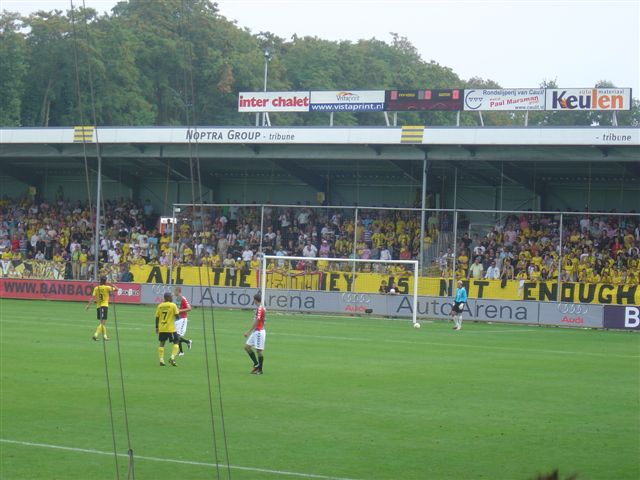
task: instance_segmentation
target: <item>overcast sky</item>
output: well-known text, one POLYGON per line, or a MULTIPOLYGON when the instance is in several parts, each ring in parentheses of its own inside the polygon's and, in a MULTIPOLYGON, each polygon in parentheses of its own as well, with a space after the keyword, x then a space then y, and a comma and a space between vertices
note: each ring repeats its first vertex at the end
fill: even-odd
MULTIPOLYGON (((475 76, 496 81, 503 87, 536 87, 543 80, 557 80, 559 87, 590 87, 600 80, 608 80, 620 87, 632 87, 634 97, 640 97, 640 0, 553 0, 549 1, 505 0, 384 0, 218 0, 220 14, 255 33, 269 31, 288 40, 293 34, 300 36, 315 36, 329 40, 352 40, 375 38, 389 42, 393 31, 406 38, 416 47, 425 61, 433 61, 452 68, 463 80, 475 76)), ((70 0, 0 0, 0 8, 25 14, 38 10, 69 9, 70 0)), ((118 0, 84 0, 86 6, 108 13, 118 0)), ((74 0, 74 5, 81 5, 83 0, 74 0)))

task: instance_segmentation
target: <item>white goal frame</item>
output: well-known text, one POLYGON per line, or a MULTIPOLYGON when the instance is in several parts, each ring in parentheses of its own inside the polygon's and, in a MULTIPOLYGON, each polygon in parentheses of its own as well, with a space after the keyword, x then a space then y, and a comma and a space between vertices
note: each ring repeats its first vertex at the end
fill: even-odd
POLYGON ((280 261, 286 261, 290 260, 301 261, 320 261, 348 263, 353 263, 355 268, 355 263, 390 264, 398 264, 413 265, 413 290, 412 295, 413 299, 412 318, 413 324, 417 323, 418 289, 418 277, 419 260, 385 260, 363 259, 338 258, 326 257, 279 256, 277 255, 264 255, 262 258, 260 274, 260 289, 263 302, 266 301, 266 294, 267 264, 269 260, 280 261))

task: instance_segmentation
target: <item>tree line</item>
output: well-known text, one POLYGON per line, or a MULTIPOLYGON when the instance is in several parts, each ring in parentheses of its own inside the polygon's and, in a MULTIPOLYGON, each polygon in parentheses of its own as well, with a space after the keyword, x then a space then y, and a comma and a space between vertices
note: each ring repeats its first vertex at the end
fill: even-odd
MULTIPOLYGON (((269 32, 254 33, 225 18, 211 0, 129 0, 120 2, 107 14, 98 14, 94 9, 78 7, 64 11, 39 11, 26 17, 4 10, 0 15, 0 127, 68 126, 93 124, 102 125, 252 125, 256 117, 237 112, 237 93, 243 91, 262 91, 264 78, 265 50, 270 53, 268 91, 314 90, 366 90, 440 88, 502 88, 497 82, 479 77, 463 80, 450 68, 433 61, 425 61, 407 38, 392 33, 389 42, 374 38, 352 41, 330 41, 315 37, 281 38, 269 32)), ((529 112, 529 125, 611 125, 611 112, 529 112)), ((404 112, 398 115, 399 124, 456 125, 456 112, 404 112)), ((270 117, 273 125, 327 125, 328 113, 279 113, 270 117)), ((335 125, 382 125, 382 113, 335 113, 335 125)), ((524 114, 520 112, 483 112, 484 125, 523 125, 524 114)), ((640 103, 634 98, 632 111, 617 113, 618 125, 640 125, 640 103)), ((462 112, 460 122, 466 126, 480 125, 478 113, 462 112)), ((556 88, 555 81, 543 80, 539 87, 556 88)), ((610 81, 603 80, 594 86, 613 87, 610 81)))

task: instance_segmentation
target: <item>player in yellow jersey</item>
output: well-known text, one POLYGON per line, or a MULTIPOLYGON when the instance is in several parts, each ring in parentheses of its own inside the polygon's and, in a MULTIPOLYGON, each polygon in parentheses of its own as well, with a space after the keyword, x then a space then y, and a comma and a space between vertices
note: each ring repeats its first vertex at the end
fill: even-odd
POLYGON ((158 350, 160 362, 160 366, 165 366, 164 357, 164 346, 166 341, 169 340, 173 343, 169 363, 173 366, 177 366, 175 358, 179 350, 179 336, 176 331, 175 320, 179 313, 178 307, 173 302, 172 294, 168 292, 164 294, 164 301, 157 306, 155 314, 155 320, 156 332, 158 335, 159 345, 158 350))
POLYGON ((100 285, 95 287, 94 288, 90 299, 85 308, 86 311, 92 303, 96 303, 97 313, 97 319, 99 320, 99 324, 92 338, 95 342, 101 332, 104 340, 108 342, 109 338, 107 335, 106 324, 108 310, 110 293, 116 291, 118 288, 112 285, 107 285, 107 278, 103 276, 104 277, 100 277, 100 285))

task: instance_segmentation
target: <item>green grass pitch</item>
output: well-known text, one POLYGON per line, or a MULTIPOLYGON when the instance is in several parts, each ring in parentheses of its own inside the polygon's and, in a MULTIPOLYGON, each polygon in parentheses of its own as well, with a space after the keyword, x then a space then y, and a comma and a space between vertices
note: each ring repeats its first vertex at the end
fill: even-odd
MULTIPOLYGON (((179 359, 179 367, 159 367, 152 306, 116 306, 130 438, 136 479, 178 478, 191 479, 229 478, 240 479, 320 478, 324 479, 529 479, 559 468, 562 479, 574 473, 581 479, 640 479, 640 335, 627 333, 465 322, 463 330, 455 333, 447 322, 424 323, 418 331, 408 321, 267 313, 268 332, 264 376, 249 375, 250 362, 243 350, 243 333, 252 322, 252 311, 214 311, 229 464, 222 437, 210 309, 196 309, 191 313, 188 334, 194 341, 194 348, 179 359), (210 407, 204 344, 209 347, 213 398, 213 416, 210 407), (220 467, 215 469, 212 417, 220 467)), ((113 305, 108 323, 111 343, 90 341, 96 326, 95 311, 77 303, 0 300, 0 479, 114 479, 117 457, 120 478, 127 478, 127 456, 115 457, 108 403, 106 371, 110 378, 117 453, 126 454, 127 444, 113 305)))

